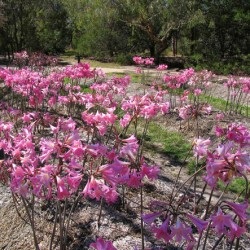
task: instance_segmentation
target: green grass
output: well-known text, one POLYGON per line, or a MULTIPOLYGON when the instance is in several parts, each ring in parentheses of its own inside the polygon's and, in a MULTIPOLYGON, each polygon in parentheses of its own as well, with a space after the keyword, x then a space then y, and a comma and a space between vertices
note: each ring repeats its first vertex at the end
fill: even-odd
MULTIPOLYGON (((204 166, 205 162, 204 161, 200 162, 198 162, 198 164, 197 169, 195 169, 196 167, 196 160, 194 159, 190 159, 188 162, 187 166, 188 170, 188 174, 191 175, 193 174, 199 169, 204 166)), ((204 172, 202 171, 198 174, 202 174, 204 172)))
POLYGON ((153 143, 159 143, 163 145, 163 153, 164 153, 173 160, 179 163, 182 163, 186 158, 190 152, 191 146, 191 145, 184 137, 181 133, 170 131, 168 131, 162 127, 158 124, 153 122, 149 125, 148 134, 148 141, 152 142, 153 143))
POLYGON ((90 86, 86 85, 81 85, 81 88, 82 92, 87 93, 92 93, 93 92, 90 88, 90 86))
MULTIPOLYGON (((227 103, 227 101, 223 99, 216 97, 204 95, 200 95, 199 97, 200 101, 208 103, 213 106, 213 107, 222 111, 226 111, 227 103)), ((239 110, 241 115, 248 116, 249 114, 248 107, 244 105, 239 105, 238 110, 238 112, 239 110)), ((234 104, 232 104, 232 110, 234 111, 236 109, 236 105, 234 104)), ((228 104, 228 110, 231 105, 231 103, 228 104)))
MULTIPOLYGON (((117 63, 113 62, 109 63, 97 61, 98 60, 92 60, 83 58, 82 57, 81 62, 89 63, 92 68, 117 68, 121 67, 121 65, 117 63)), ((69 62, 74 64, 77 63, 75 56, 77 53, 73 51, 66 51, 62 56, 61 54, 59 58, 64 61, 69 62)))
POLYGON ((141 75, 134 73, 128 73, 130 74, 119 72, 116 72, 112 73, 107 73, 108 76, 125 77, 123 76, 129 75, 131 79, 131 82, 136 83, 140 83, 141 81, 141 75))
MULTIPOLYGON (((228 186, 227 190, 233 193, 239 194, 244 190, 246 189, 246 183, 244 178, 243 177, 240 177, 233 179, 231 183, 228 186)), ((220 189, 224 189, 226 185, 221 181, 219 181, 218 186, 220 189)), ((243 196, 245 193, 246 192, 243 192, 243 196)))

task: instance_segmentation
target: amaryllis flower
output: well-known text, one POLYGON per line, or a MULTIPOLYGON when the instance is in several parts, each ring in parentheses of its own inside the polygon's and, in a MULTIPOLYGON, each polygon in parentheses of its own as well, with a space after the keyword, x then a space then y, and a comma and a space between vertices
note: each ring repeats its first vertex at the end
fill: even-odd
POLYGON ((69 197, 70 195, 70 194, 67 183, 67 179, 66 177, 62 177, 62 178, 58 176, 56 176, 57 194, 57 198, 60 200, 62 200, 69 197))
POLYGON ((134 169, 132 170, 125 175, 123 176, 121 176, 121 182, 126 185, 133 188, 137 188, 141 186, 142 184, 142 178, 143 178, 141 174, 141 173, 134 169))
POLYGON ((160 171, 159 167, 157 166, 148 166, 145 162, 141 167, 141 173, 143 177, 146 176, 147 176, 148 179, 152 180, 156 179, 160 171))
POLYGON ((163 213, 161 212, 156 212, 148 214, 144 214, 143 213, 142 218, 144 222, 144 223, 148 224, 152 224, 155 220, 155 219, 161 215, 163 213))
POLYGON ((130 122, 132 117, 131 116, 130 114, 126 113, 120 120, 120 124, 123 128, 127 126, 130 122))
POLYGON ((170 223, 170 219, 168 216, 167 219, 164 221, 160 227, 156 227, 154 224, 151 228, 151 230, 154 234, 157 239, 163 239, 167 244, 173 237, 173 236, 171 232, 171 229, 169 223, 170 223))
POLYGON ((156 70, 161 71, 166 70, 168 67, 168 65, 164 64, 160 64, 156 69, 156 70))
POLYGON ((224 203, 225 203, 234 211, 237 216, 238 214, 238 216, 243 223, 247 220, 247 216, 246 212, 247 214, 248 203, 249 202, 245 201, 242 203, 237 203, 228 201, 224 201, 224 203))
POLYGON ((202 90, 198 88, 199 89, 195 89, 194 91, 194 95, 197 96, 201 95, 202 91, 202 90))
POLYGON ((117 250, 113 245, 111 241, 107 241, 102 238, 98 238, 95 243, 91 243, 90 246, 91 247, 97 250, 117 250))
POLYGON ((208 147, 211 143, 210 139, 197 138, 194 140, 193 147, 194 155, 197 156, 199 156, 199 158, 205 157, 207 154, 208 147))
POLYGON ((90 198, 100 200, 103 194, 101 187, 102 183, 98 180, 95 179, 94 176, 91 176, 91 179, 89 179, 82 193, 84 196, 85 197, 89 196, 90 198))
POLYGON ((133 61, 137 64, 143 64, 144 63, 144 59, 142 57, 138 56, 134 56, 133 59, 133 61))
POLYGON ((131 159, 135 159, 137 153, 139 148, 138 140, 132 135, 132 136, 126 139, 122 140, 124 143, 120 150, 119 154, 123 157, 129 157, 131 159))
POLYGON ((212 220, 211 226, 214 227, 215 231, 220 235, 222 234, 226 234, 227 232, 227 228, 230 228, 232 220, 232 216, 227 214, 224 214, 222 210, 219 208, 216 214, 211 216, 211 222, 212 220))
POLYGON ((196 216, 190 214, 186 214, 186 218, 187 216, 190 220, 195 226, 200 234, 207 228, 209 222, 196 217, 196 216))
POLYGON ((191 227, 187 226, 183 221, 182 223, 178 217, 176 224, 172 226, 171 227, 171 237, 176 239, 174 240, 177 242, 181 242, 183 240, 187 241, 191 241, 193 238, 192 234, 192 230, 191 227))
POLYGON ((85 197, 89 197, 93 199, 99 200, 102 198, 104 198, 107 202, 112 203, 116 201, 118 197, 118 194, 115 189, 104 184, 103 181, 95 179, 95 178, 92 174, 90 181, 89 179, 82 193, 84 196, 85 197))

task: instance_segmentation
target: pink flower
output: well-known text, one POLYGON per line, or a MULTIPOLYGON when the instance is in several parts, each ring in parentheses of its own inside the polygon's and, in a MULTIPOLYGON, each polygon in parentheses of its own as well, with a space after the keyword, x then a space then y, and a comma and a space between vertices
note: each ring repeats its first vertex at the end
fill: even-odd
POLYGON ((247 220, 247 214, 246 214, 248 206, 248 202, 246 201, 242 203, 236 203, 228 201, 224 201, 235 213, 240 219, 243 223, 247 220))
POLYGON ((147 214, 142 215, 142 220, 143 218, 144 223, 148 224, 152 224, 156 218, 160 216, 162 213, 163 212, 157 212, 153 213, 147 214))
POLYGON ((205 221, 200 219, 195 216, 190 214, 186 214, 186 215, 196 227, 199 233, 201 234, 206 228, 208 224, 208 221, 205 221))
POLYGON ((201 95, 202 91, 201 89, 195 89, 194 91, 194 95, 197 96, 201 95))
POLYGON ((90 246, 91 247, 97 250, 117 250, 113 245, 111 241, 107 241, 102 238, 98 238, 95 243, 91 243, 90 246))
POLYGON ((147 65, 152 65, 154 62, 154 58, 145 58, 144 60, 144 64, 147 65))
POLYGON ((141 168, 141 173, 143 177, 146 176, 147 176, 148 179, 152 180, 156 179, 160 171, 159 167, 155 166, 151 166, 151 167, 147 165, 144 163, 141 168))
POLYGON ((162 224, 160 227, 152 226, 151 231, 156 235, 154 236, 158 239, 163 239, 167 244, 173 237, 171 231, 171 229, 169 225, 170 219, 168 216, 167 218, 162 224))
POLYGON ((123 128, 127 126, 130 122, 132 117, 131 116, 131 115, 127 113, 123 116, 124 117, 120 119, 120 124, 123 128))
POLYGON ((57 176, 56 178, 57 182, 57 198, 60 200, 62 200, 69 197, 70 195, 67 185, 66 178, 61 178, 57 176))
POLYGON ((144 63, 144 59, 142 57, 138 56, 134 56, 133 59, 133 61, 137 64, 143 64, 144 63))
POLYGON ((141 74, 143 72, 141 68, 140 67, 136 67, 135 71, 137 74, 141 74))
POLYGON ((219 113, 217 114, 216 115, 216 119, 217 121, 221 121, 225 116, 223 113, 219 113))
POLYGON ((229 238, 231 242, 232 240, 233 242, 234 238, 238 238, 242 236, 246 231, 246 229, 245 225, 243 226, 242 227, 237 224, 232 220, 231 219, 230 226, 230 227, 226 234, 228 238, 229 238))
POLYGON ((161 64, 155 69, 161 71, 162 71, 167 69, 168 67, 169 66, 165 64, 161 64))
POLYGON ((141 186, 142 184, 142 175, 140 173, 135 170, 131 170, 131 172, 126 175, 122 177, 121 178, 123 183, 130 187, 135 188, 137 188, 141 186))
POLYGON ((211 220, 212 222, 211 226, 215 228, 215 230, 219 235, 223 234, 227 234, 227 228, 229 228, 231 227, 232 217, 230 215, 224 214, 220 208, 219 208, 216 214, 211 216, 211 220))
POLYGON ((193 109, 192 105, 187 105, 179 109, 179 115, 182 119, 186 120, 190 118, 193 114, 193 109))
POLYGON ((211 142, 210 139, 207 139, 197 138, 194 140, 193 147, 194 155, 197 156, 199 156, 199 158, 205 157, 207 154, 208 146, 209 146, 211 142))
POLYGON ((94 176, 91 176, 91 179, 89 180, 88 181, 82 193, 83 193, 84 197, 85 197, 89 196, 90 198, 100 200, 100 199, 103 195, 103 193, 101 187, 102 183, 94 178, 94 176))
POLYGON ((176 224, 172 226, 171 227, 171 235, 173 239, 174 237, 176 242, 181 242, 182 240, 183 239, 187 241, 193 240, 192 231, 191 227, 188 227, 185 223, 181 222, 179 218, 178 217, 176 224))

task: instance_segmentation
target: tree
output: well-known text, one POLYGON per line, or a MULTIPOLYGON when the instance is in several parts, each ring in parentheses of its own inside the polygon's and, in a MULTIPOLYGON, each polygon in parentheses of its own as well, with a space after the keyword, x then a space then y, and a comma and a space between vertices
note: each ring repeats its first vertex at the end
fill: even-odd
POLYGON ((67 44, 67 39, 68 35, 66 31, 68 30, 67 21, 67 14, 59 0, 54 1, 50 0, 37 1, 35 0, 2 0, 3 5, 2 10, 3 15, 5 18, 5 22, 1 29, 2 39, 1 50, 7 51, 9 54, 13 54, 13 52, 22 50, 24 49, 33 51, 40 50, 44 52, 49 52, 62 51, 67 44))
POLYGON ((63 52, 66 46, 69 45, 71 36, 71 28, 68 17, 67 18, 67 13, 64 7, 59 0, 48 0, 43 2, 43 4, 40 9, 36 12, 35 21, 36 32, 39 45, 40 49, 44 52, 63 52))
POLYGON ((190 10, 189 8, 188 1, 174 0, 154 0, 156 1, 144 0, 133 1, 129 0, 124 1, 122 0, 114 0, 115 3, 120 12, 120 19, 129 25, 134 27, 138 31, 142 32, 145 38, 148 42, 148 48, 151 56, 156 58, 156 61, 160 61, 159 60, 160 55, 171 45, 172 38, 176 36, 188 19, 190 14, 190 10))
POLYGON ((204 0, 196 0, 193 5, 195 8, 194 12, 196 17, 199 16, 196 20, 190 23, 186 28, 186 37, 189 38, 190 44, 190 48, 189 53, 199 53, 208 59, 217 58, 221 59, 238 55, 247 54, 249 53, 250 36, 249 35, 250 28, 249 24, 250 20, 250 2, 246 0, 218 0, 214 1, 204 0))
POLYGON ((88 56, 89 55, 101 57, 113 56, 121 52, 129 52, 129 44, 128 40, 131 36, 131 27, 129 27, 123 22, 119 20, 118 13, 110 1, 100 0, 83 0, 85 1, 77 0, 71 1, 67 0, 63 0, 64 5, 70 14, 71 21, 73 28, 72 46, 80 53, 88 56))

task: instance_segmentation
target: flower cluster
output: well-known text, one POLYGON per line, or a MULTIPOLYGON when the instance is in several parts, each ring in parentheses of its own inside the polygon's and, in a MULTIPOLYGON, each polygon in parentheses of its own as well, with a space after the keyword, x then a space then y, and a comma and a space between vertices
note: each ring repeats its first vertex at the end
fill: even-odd
MULTIPOLYGON (((209 218, 203 219, 199 218, 193 214, 187 213, 182 215, 178 215, 177 219, 175 215, 170 213, 166 214, 165 210, 170 211, 170 209, 165 209, 161 211, 155 211, 152 213, 142 215, 143 220, 154 235, 157 239, 162 240, 166 243, 174 243, 176 242, 185 244, 185 249, 192 249, 199 244, 194 236, 194 228, 196 228, 196 231, 199 235, 200 238, 204 232, 210 230, 218 236, 224 235, 231 241, 242 236, 246 232, 247 212, 248 204, 246 201, 242 203, 236 203, 227 201, 223 201, 215 213, 211 214, 209 218)), ((166 202, 164 206, 169 206, 166 202)))
POLYGON ((55 66, 59 63, 58 62, 57 58, 53 56, 49 56, 40 52, 37 52, 29 53, 26 51, 20 51, 22 52, 18 52, 14 53, 14 59, 13 63, 19 67, 28 66, 34 67, 49 66, 55 66))

